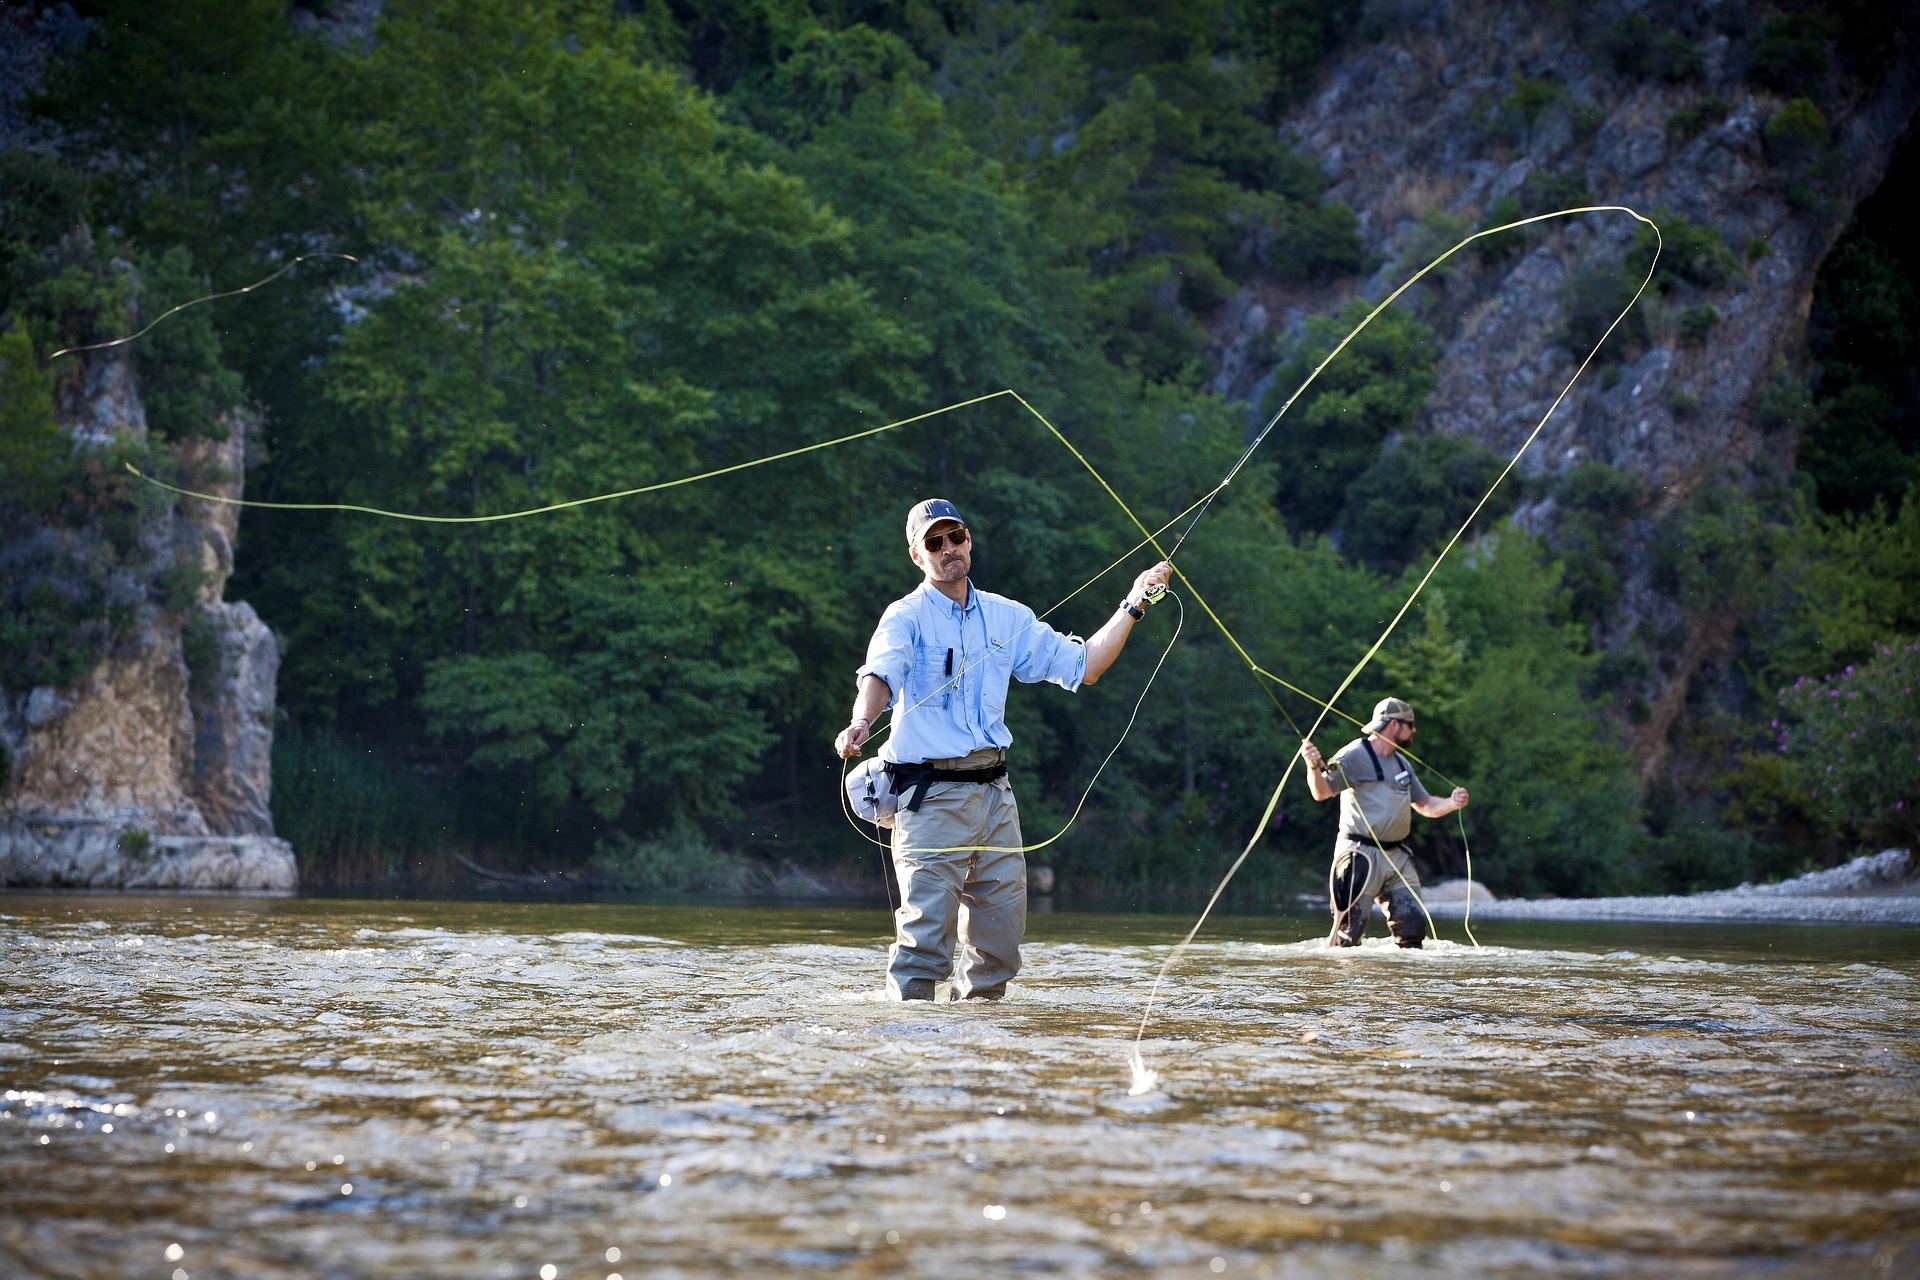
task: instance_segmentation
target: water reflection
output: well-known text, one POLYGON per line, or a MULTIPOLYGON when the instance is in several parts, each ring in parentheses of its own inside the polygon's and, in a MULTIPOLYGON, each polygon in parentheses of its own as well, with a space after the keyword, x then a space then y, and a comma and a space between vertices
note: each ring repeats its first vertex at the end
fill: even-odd
POLYGON ((1179 969, 1145 1050, 1160 1087, 1129 1098, 1127 1050, 1146 984, 1187 921, 1173 916, 1037 916, 1024 979, 999 1006, 896 1006, 880 992, 882 911, 594 905, 185 900, 43 895, 0 898, 7 996, 0 1022, 0 1274, 73 1276, 542 1276, 782 1274, 851 1269, 924 1275, 1153 1273, 1196 1276, 1646 1274, 1912 1275, 1920 1270, 1919 932, 1490 923, 1486 946, 1329 953, 1310 940, 1318 920, 1228 920, 1179 969))

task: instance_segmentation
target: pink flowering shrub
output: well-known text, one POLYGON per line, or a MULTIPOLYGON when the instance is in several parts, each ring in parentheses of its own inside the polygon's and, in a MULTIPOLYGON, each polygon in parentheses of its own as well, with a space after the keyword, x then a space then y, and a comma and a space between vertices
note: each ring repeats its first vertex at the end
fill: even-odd
POLYGON ((1833 830, 1866 839, 1889 837, 1912 844, 1920 833, 1920 723, 1920 642, 1894 646, 1879 646, 1874 658, 1826 677, 1802 677, 1777 695, 1786 721, 1774 720, 1777 750, 1799 765, 1804 811, 1833 830))

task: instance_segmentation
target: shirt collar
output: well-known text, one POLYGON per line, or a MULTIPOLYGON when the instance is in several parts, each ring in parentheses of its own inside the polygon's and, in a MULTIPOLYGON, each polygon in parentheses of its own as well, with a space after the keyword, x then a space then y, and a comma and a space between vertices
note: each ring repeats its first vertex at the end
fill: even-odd
POLYGON ((980 596, 978 588, 968 579, 968 603, 963 611, 952 600, 941 592, 930 582, 923 578, 919 589, 931 603, 949 610, 965 613, 978 609, 980 596))

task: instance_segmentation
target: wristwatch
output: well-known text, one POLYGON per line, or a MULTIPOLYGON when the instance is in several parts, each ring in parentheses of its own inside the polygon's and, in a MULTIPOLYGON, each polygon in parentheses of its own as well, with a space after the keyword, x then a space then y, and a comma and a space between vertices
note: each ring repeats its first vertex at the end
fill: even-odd
POLYGON ((1121 603, 1121 608, 1133 618, 1137 621, 1144 619, 1144 611, 1136 607, 1130 600, 1124 599, 1121 603))

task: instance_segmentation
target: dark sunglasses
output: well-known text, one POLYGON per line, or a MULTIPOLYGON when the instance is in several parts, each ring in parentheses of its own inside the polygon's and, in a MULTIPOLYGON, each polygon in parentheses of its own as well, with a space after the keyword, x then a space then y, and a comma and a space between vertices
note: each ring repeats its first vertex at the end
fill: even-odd
POLYGON ((969 540, 969 532, 965 525, 945 532, 927 535, 923 543, 925 550, 931 553, 938 553, 945 544, 957 548, 965 546, 969 540))
POLYGON ((1414 720, 1395 717, 1393 722, 1403 724, 1411 730, 1418 728, 1414 720))

